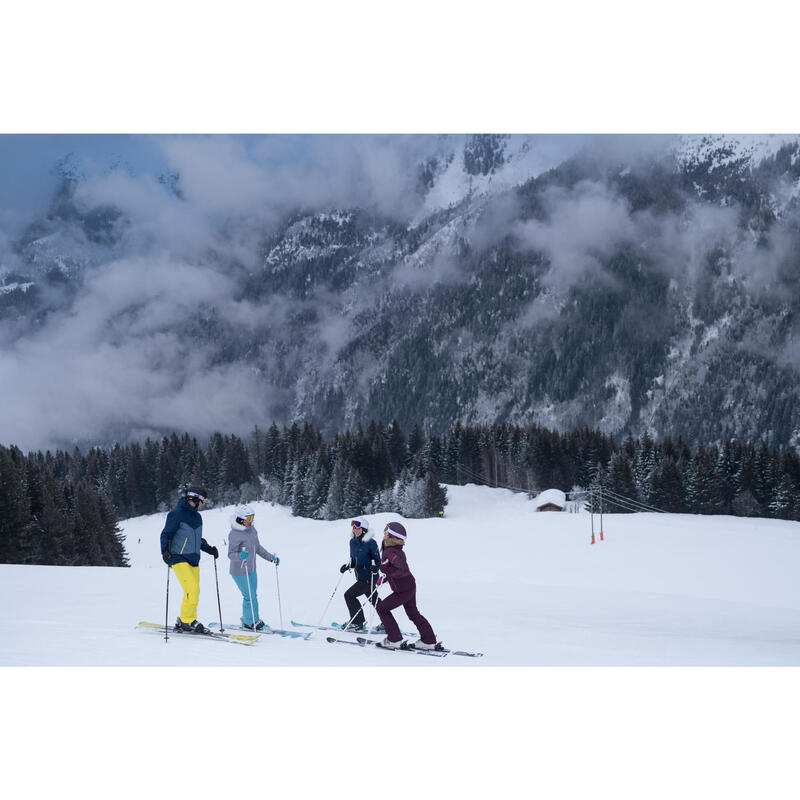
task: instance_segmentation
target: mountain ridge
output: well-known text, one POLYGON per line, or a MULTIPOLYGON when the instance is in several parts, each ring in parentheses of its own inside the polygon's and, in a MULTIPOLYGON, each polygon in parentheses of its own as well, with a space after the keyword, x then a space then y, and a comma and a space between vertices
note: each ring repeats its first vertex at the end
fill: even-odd
MULTIPOLYGON (((266 223, 256 212, 247 218, 216 220, 183 250, 170 236, 159 236, 128 208, 70 176, 48 214, 16 240, 0 289, 0 338, 14 350, 79 328, 80 346, 108 348, 107 327, 130 331, 131 342, 112 346, 111 359, 161 340, 164 379, 157 400, 181 410, 197 405, 192 421, 199 432, 307 420, 329 434, 372 418, 439 431, 451 424, 536 423, 563 429, 587 426, 612 434, 681 435, 689 441, 719 442, 731 436, 797 447, 800 428, 796 306, 800 289, 800 139, 796 137, 595 137, 550 168, 535 172, 537 138, 490 135, 436 139, 437 153, 417 163, 417 210, 405 219, 367 206, 297 208, 266 223), (171 292, 188 284, 168 282, 165 273, 186 274, 192 296, 160 320, 149 308, 158 302, 135 286, 135 257, 151 263, 157 254, 164 259, 164 275, 151 268, 147 279, 171 292), (90 323, 65 322, 80 301, 110 296, 115 313, 90 323), (192 396, 198 382, 182 366, 193 347, 202 363, 208 415, 192 396), (130 297, 110 288, 116 270, 130 297), (232 404, 238 380, 246 401, 232 404)), ((122 414, 107 405, 69 430, 68 440, 119 438, 176 426, 141 396, 122 414)), ((175 172, 156 195, 168 214, 186 213, 188 190, 175 172)))

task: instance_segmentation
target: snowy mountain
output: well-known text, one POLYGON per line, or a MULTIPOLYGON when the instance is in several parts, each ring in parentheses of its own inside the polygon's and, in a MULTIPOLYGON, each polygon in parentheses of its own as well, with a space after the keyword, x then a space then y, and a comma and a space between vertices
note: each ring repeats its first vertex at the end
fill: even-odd
MULTIPOLYGON (((158 545, 164 514, 122 521, 131 568, 0 565, 0 665, 255 666, 396 666, 445 668, 511 665, 800 665, 800 614, 795 567, 800 551, 797 523, 775 520, 660 514, 603 515, 604 541, 591 545, 592 518, 586 513, 537 513, 526 495, 471 485, 447 487, 451 500, 444 519, 404 520, 409 535, 405 551, 418 586, 418 606, 445 645, 484 653, 483 658, 430 658, 327 643, 325 631, 303 641, 266 636, 251 647, 164 637, 134 628, 140 620, 165 620, 165 572, 158 545)), ((258 590, 262 616, 269 625, 347 621, 343 592, 351 584, 351 573, 341 575, 338 568, 348 553, 349 520, 329 522, 292 517, 289 508, 253 502, 261 543, 280 556, 279 579, 272 564, 258 560, 258 590)), ((204 536, 223 552, 217 568, 223 621, 234 622, 241 612, 241 596, 228 574, 225 552, 231 507, 204 511, 204 536)), ((213 561, 203 556, 198 618, 207 623, 219 619, 213 561)), ((368 518, 377 531, 393 517, 381 513, 368 518)), ((173 578, 169 613, 174 619, 179 598, 173 578)), ((395 615, 405 632, 410 624, 401 609, 395 615)))
POLYGON ((322 171, 274 172, 221 147, 201 163, 173 144, 174 168, 167 179, 111 172, 95 178, 68 174, 49 212, 10 242, 0 258, 0 338, 8 355, 0 364, 1 379, 20 389, 0 423, 0 439, 29 447, 120 439, 189 428, 202 435, 215 429, 243 433, 257 423, 309 420, 328 434, 373 418, 441 430, 453 423, 533 422, 563 429, 587 426, 616 434, 648 432, 710 442, 732 437, 795 445, 800 435, 797 304, 800 299, 800 136, 552 137, 482 135, 404 138, 395 148, 360 143, 356 160, 346 159, 341 140, 322 171), (63 402, 42 401, 38 375, 46 375, 63 402))

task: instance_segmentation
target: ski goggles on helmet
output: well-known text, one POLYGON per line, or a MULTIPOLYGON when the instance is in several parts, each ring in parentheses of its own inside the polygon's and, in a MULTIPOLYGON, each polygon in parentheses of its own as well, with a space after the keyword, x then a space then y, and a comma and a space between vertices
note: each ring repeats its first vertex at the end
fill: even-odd
POLYGON ((362 527, 362 523, 358 520, 353 520, 350 525, 354 528, 360 528, 362 527))
POLYGON ((187 500, 196 500, 199 504, 203 504, 206 502, 206 498, 196 493, 192 492, 187 492, 187 500))
POLYGON ((251 523, 254 519, 255 514, 251 514, 244 517, 244 519, 245 521, 251 523))

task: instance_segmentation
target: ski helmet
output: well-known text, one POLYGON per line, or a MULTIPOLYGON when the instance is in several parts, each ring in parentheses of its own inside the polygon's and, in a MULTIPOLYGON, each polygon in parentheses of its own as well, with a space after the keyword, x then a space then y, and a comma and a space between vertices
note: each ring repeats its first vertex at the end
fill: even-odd
POLYGON ((185 497, 199 500, 200 504, 205 503, 208 495, 207 490, 203 487, 192 485, 185 490, 185 497))
POLYGON ((363 531, 362 537, 362 541, 369 541, 372 537, 369 531, 369 524, 367 520, 353 520, 351 524, 353 531, 359 530, 363 531))
POLYGON ((234 516, 238 524, 245 524, 245 522, 252 522, 255 515, 253 509, 247 505, 242 504, 237 506, 234 512, 234 516))

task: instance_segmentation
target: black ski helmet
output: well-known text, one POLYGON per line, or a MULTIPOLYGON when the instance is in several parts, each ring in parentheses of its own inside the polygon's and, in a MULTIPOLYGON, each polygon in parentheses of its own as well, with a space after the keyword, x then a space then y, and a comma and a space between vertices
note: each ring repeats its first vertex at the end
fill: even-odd
POLYGON ((205 503, 208 495, 207 490, 203 487, 194 485, 186 488, 184 495, 187 498, 197 498, 201 503, 205 503))

